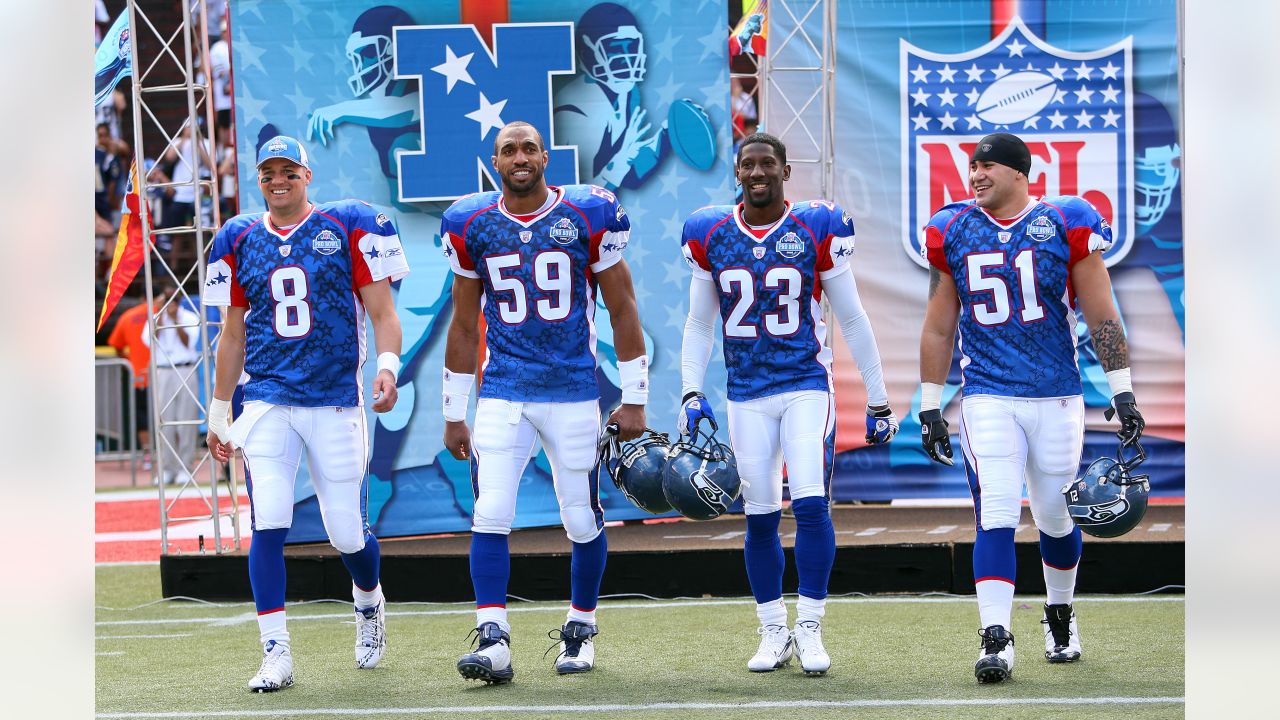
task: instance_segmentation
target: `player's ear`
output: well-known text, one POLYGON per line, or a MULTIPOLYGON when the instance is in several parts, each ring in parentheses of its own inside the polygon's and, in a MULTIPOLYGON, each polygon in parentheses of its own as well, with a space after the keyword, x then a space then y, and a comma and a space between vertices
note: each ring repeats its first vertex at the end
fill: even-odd
POLYGON ((789 164, 784 164, 783 168, 782 177, 783 181, 788 181, 790 177, 791 167, 789 164))

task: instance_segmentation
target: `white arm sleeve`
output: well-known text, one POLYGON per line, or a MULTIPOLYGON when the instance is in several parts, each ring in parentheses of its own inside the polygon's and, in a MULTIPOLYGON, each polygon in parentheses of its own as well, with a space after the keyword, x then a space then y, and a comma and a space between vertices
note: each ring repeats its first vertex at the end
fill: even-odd
POLYGON ((689 392, 701 390, 707 368, 714 344, 714 321, 718 314, 719 302, 715 286, 709 275, 704 278, 694 274, 690 283, 690 309, 683 335, 681 363, 682 387, 682 397, 689 392))
POLYGON ((887 405, 888 401, 879 352, 870 321, 861 303, 852 270, 847 267, 845 271, 823 279, 823 289, 837 323, 858 367, 868 394, 868 405, 875 406, 887 405))

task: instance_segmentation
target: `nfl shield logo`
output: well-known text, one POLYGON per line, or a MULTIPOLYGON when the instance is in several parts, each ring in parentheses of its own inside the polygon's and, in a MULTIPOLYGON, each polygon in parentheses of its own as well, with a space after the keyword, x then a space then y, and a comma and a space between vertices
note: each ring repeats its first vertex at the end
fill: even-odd
POLYGON ((904 246, 909 255, 923 267, 918 231, 936 210, 949 203, 971 197, 968 185, 968 160, 981 137, 994 132, 1012 132, 1028 143, 1033 160, 1028 189, 1033 196, 1076 195, 1091 203, 1113 228, 1113 247, 1103 255, 1108 267, 1120 261, 1130 250, 1134 235, 1133 192, 1133 143, 1132 36, 1099 51, 1073 52, 1053 47, 1030 31, 1016 17, 997 38, 971 51, 955 54, 934 53, 901 40, 900 88, 903 135, 902 155, 904 246))
POLYGON ((282 256, 283 257, 289 257, 291 250, 291 245, 282 245, 277 248, 282 256))
POLYGON ((1008 243, 1011 239, 1013 233, 1006 231, 998 231, 997 235, 1000 243, 1008 243))
POLYGON ((761 246, 756 246, 752 248, 754 258, 758 260, 763 258, 766 251, 765 247, 761 246))
POLYGON ((532 235, 532 231, 527 230, 523 230, 519 232, 519 237, 522 243, 527 243, 531 241, 532 235))

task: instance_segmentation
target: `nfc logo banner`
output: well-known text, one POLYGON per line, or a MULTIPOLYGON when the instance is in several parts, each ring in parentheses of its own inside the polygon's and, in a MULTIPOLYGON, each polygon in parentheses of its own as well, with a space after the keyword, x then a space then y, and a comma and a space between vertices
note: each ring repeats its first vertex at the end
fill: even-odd
POLYGON ((577 147, 553 145, 551 76, 575 73, 573 23, 494 24, 494 46, 492 52, 473 25, 395 27, 394 77, 417 80, 420 86, 421 151, 400 151, 397 156, 400 201, 447 201, 483 190, 482 177, 486 177, 495 189, 501 182, 491 163, 497 131, 508 122, 519 120, 531 123, 542 135, 550 156, 545 179, 552 185, 577 183, 577 147))

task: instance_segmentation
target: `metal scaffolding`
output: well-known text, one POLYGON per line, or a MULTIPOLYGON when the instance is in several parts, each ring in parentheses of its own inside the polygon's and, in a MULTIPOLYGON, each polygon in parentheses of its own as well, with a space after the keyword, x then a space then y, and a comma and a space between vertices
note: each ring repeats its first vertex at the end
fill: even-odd
POLYGON ((191 289, 205 287, 206 254, 221 220, 217 201, 217 155, 211 130, 215 127, 209 61, 202 62, 203 77, 198 77, 196 59, 210 57, 205 0, 183 1, 177 26, 160 11, 161 3, 128 0, 129 26, 132 32, 134 156, 141 228, 147 253, 144 268, 146 301, 149 315, 147 331, 152 346, 150 407, 155 473, 159 490, 162 554, 170 554, 170 530, 175 523, 210 522, 214 553, 240 550, 240 536, 236 462, 224 471, 199 441, 199 430, 207 415, 204 400, 213 396, 212 330, 221 324, 210 320, 197 292, 193 298, 191 289), (179 225, 161 226, 172 219, 153 217, 149 191, 173 189, 189 186, 194 194, 194 218, 179 225), (199 332, 198 357, 194 364, 176 365, 157 341, 157 332, 172 329, 199 332), (145 161, 176 152, 176 168, 185 164, 191 179, 177 182, 153 176, 145 161), (183 457, 167 431, 185 428, 197 434, 193 457, 183 457), (176 388, 162 396, 157 382, 157 368, 176 374, 176 388), (169 317, 175 303, 194 311, 199 318, 198 326, 169 317), (175 295, 157 298, 155 290, 166 278, 178 287, 175 295), (191 401, 197 409, 196 417, 173 417, 174 411, 191 401), (182 503, 182 516, 174 513, 181 500, 199 498, 199 503, 182 503), (164 238, 169 247, 157 247, 156 238, 164 238), (178 104, 185 102, 185 111, 171 112, 178 104), (168 479, 175 480, 175 491, 165 485, 168 479))
POLYGON ((792 165, 792 184, 814 197, 829 199, 833 196, 835 79, 835 0, 770 0, 768 51, 761 64, 760 73, 764 81, 760 96, 760 114, 768 131, 779 138, 787 147, 788 162, 792 165))

